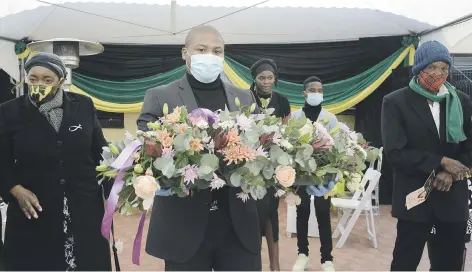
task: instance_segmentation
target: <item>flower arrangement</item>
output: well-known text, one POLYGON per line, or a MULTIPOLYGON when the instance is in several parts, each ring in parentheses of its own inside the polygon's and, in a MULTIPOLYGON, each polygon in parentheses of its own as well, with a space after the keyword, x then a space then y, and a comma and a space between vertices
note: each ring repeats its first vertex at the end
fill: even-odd
POLYGON ((290 156, 280 157, 278 152, 283 141, 281 138, 282 120, 270 115, 271 111, 255 114, 256 104, 248 108, 243 108, 238 112, 221 111, 213 112, 207 109, 198 108, 188 113, 185 107, 177 107, 170 113, 166 104, 163 108, 164 116, 155 122, 148 124, 149 132, 138 131, 135 138, 128 132, 124 141, 112 144, 103 149, 103 160, 97 171, 104 177, 116 177, 121 170, 124 183, 119 195, 118 208, 121 214, 131 214, 134 209, 145 211, 151 207, 155 193, 162 188, 169 189, 171 193, 181 197, 189 196, 196 190, 208 189, 217 190, 225 186, 241 187, 242 191, 236 196, 245 202, 251 197, 256 200, 263 198, 269 186, 276 187, 279 197, 286 188, 292 186, 295 180, 295 171, 291 166, 292 160, 290 156), (120 156, 129 156, 132 162, 120 168, 112 166, 120 156), (131 143, 138 143, 138 147, 133 154, 124 154, 126 147, 131 143))

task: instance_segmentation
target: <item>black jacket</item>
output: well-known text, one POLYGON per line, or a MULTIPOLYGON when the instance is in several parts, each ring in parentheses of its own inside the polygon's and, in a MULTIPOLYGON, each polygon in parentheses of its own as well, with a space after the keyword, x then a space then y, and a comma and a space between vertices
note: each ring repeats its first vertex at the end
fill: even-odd
POLYGON ((455 182, 449 192, 432 191, 426 202, 407 211, 405 205, 405 199, 408 194, 423 186, 430 173, 434 170, 441 171, 440 162, 443 156, 458 160, 468 167, 472 167, 472 104, 469 97, 461 92, 457 92, 463 108, 464 130, 468 139, 458 144, 451 144, 446 142, 446 112, 445 101, 440 103, 441 110, 440 121, 440 131, 439 135, 426 98, 414 92, 409 88, 404 88, 396 91, 384 97, 382 111, 382 137, 384 149, 393 169, 393 190, 392 215, 400 219, 422 222, 430 220, 432 215, 443 221, 467 221, 469 216, 468 203, 468 188, 466 180, 455 182))
POLYGON ((90 98, 72 93, 64 93, 63 120, 58 134, 47 120, 31 103, 26 95, 0 105, 0 172, 2 176, 0 183, 0 195, 4 200, 9 201, 4 250, 7 270, 65 270, 63 219, 64 192, 68 199, 68 206, 72 222, 68 231, 74 233, 77 270, 111 270, 111 262, 108 242, 101 236, 100 227, 104 212, 104 204, 102 200, 100 187, 97 183, 95 167, 100 161, 102 148, 106 143, 95 113, 95 108, 90 98), (8 192, 16 185, 21 185, 36 195, 43 209, 39 214, 39 218, 28 220, 20 209, 18 203, 8 192), (73 130, 73 126, 81 125, 81 129, 73 130))

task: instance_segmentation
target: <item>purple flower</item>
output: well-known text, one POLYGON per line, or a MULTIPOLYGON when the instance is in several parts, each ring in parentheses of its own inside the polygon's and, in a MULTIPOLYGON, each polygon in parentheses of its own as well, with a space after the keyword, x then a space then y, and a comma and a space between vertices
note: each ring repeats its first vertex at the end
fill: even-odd
POLYGON ((193 125, 198 126, 202 125, 203 124, 213 125, 217 120, 218 119, 218 115, 210 110, 203 108, 197 108, 192 111, 188 116, 188 118, 193 125))

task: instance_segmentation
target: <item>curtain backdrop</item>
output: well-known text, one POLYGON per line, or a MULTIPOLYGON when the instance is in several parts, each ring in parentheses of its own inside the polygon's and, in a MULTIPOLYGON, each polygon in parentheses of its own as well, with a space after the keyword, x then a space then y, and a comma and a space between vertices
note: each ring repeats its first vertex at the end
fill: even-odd
MULTIPOLYGON (((74 71, 72 91, 84 94, 93 98, 98 110, 113 112, 139 112, 146 90, 153 87, 167 84, 182 77, 187 68, 183 65, 166 72, 142 78, 118 81, 94 78, 74 71)), ((399 66, 410 55, 414 53, 414 45, 402 47, 381 62, 360 74, 350 78, 336 82, 324 84, 324 104, 325 108, 336 114, 344 111, 354 106, 368 96, 380 86, 390 74, 392 70, 399 66)), ((247 90, 252 82, 249 68, 227 56, 224 69, 226 75, 233 84, 247 90)), ((287 97, 294 108, 300 107, 304 102, 301 92, 304 90, 301 84, 280 80, 276 91, 287 97)))
MULTIPOLYGON (((295 83, 301 83, 309 76, 316 75, 322 79, 324 83, 339 81, 360 74, 385 59, 401 47, 403 36, 388 37, 364 38, 356 41, 321 43, 291 44, 260 44, 238 45, 226 45, 225 50, 226 56, 247 67, 251 67, 253 63, 262 58, 271 58, 275 60, 279 67, 281 79, 287 81, 295 83)), ((105 49, 103 53, 93 56, 81 57, 80 67, 75 71, 83 75, 104 80, 121 81, 149 77, 172 70, 184 64, 181 55, 182 45, 122 45, 104 44, 105 49)))

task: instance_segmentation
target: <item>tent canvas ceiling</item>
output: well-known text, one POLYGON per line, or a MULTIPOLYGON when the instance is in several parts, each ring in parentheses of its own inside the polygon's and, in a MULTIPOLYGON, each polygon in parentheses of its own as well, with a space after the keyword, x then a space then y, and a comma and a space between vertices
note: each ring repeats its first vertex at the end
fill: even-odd
POLYGON ((240 7, 177 6, 175 13, 175 28, 171 27, 171 5, 155 5, 131 3, 76 1, 59 5, 46 5, 0 18, 0 36, 16 39, 27 37, 34 40, 41 40, 59 37, 70 37, 108 43, 173 44, 182 44, 188 29, 216 18, 225 17, 209 23, 221 31, 227 43, 300 43, 350 40, 365 37, 404 35, 412 32, 417 33, 430 28, 431 25, 391 13, 369 9, 346 8, 266 7, 255 7, 227 16, 241 9, 240 7))

